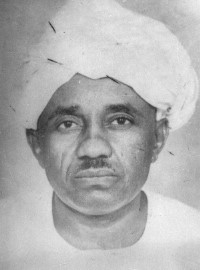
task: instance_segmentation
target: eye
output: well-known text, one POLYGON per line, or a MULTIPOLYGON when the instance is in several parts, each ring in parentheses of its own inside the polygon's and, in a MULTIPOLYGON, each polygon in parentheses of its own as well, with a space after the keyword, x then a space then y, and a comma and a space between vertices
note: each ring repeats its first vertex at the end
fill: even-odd
POLYGON ((68 121, 63 121, 62 123, 58 125, 57 129, 59 130, 57 131, 63 132, 73 130, 80 129, 80 125, 77 123, 73 121, 67 120, 68 121))
POLYGON ((111 124, 111 125, 116 126, 123 126, 132 124, 133 121, 126 117, 118 117, 112 121, 111 124))

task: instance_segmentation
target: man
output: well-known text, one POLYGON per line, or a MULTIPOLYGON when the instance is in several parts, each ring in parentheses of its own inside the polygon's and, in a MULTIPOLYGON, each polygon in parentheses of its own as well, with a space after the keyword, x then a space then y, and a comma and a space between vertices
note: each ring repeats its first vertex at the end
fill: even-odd
MULTIPOLYGON (((56 230, 66 244, 66 250, 71 246, 82 250, 98 250, 87 257, 90 267, 96 267, 91 262, 100 262, 103 255, 109 260, 109 264, 103 267, 98 264, 99 269, 111 268, 116 269, 184 269, 197 269, 200 264, 197 257, 185 258, 185 251, 192 246, 190 251, 200 246, 199 216, 195 211, 179 203, 157 196, 143 192, 142 188, 146 181, 151 163, 156 160, 166 141, 169 131, 180 127, 188 121, 194 111, 198 86, 196 75, 191 65, 189 57, 177 40, 164 26, 155 21, 124 9, 113 1, 69 1, 65 8, 50 22, 49 27, 39 44, 31 54, 28 71, 26 75, 25 92, 22 102, 23 120, 25 124, 28 142, 41 167, 45 169, 47 177, 54 191, 52 205, 54 223, 56 230), (115 259, 114 253, 101 253, 101 251, 116 249, 118 258, 126 258, 126 263, 115 259), (188 219, 192 222, 186 226, 185 224, 188 219)), ((73 263, 66 259, 67 269, 79 269, 80 265, 78 261, 73 263)))

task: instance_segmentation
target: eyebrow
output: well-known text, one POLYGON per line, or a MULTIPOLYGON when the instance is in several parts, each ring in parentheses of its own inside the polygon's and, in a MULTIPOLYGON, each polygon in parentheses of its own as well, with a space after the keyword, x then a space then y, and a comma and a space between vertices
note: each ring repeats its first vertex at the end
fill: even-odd
MULTIPOLYGON (((124 103, 126 104, 111 104, 106 106, 105 108, 105 112, 108 113, 115 113, 122 112, 128 114, 137 115, 141 117, 144 117, 144 115, 138 110, 129 103, 124 103)), ((80 113, 81 109, 79 105, 72 105, 74 106, 67 107, 63 107, 61 106, 57 107, 55 111, 48 117, 48 121, 60 116, 71 115, 78 116, 82 115, 80 113)))
POLYGON ((61 106, 57 107, 55 111, 53 111, 53 113, 48 117, 48 121, 53 119, 54 118, 61 116, 70 115, 80 115, 80 106, 76 105, 68 107, 63 107, 61 106))
POLYGON ((112 113, 123 112, 127 114, 133 114, 141 117, 145 117, 144 116, 139 110, 134 107, 129 103, 124 103, 126 104, 113 104, 106 106, 106 112, 108 113, 112 113))

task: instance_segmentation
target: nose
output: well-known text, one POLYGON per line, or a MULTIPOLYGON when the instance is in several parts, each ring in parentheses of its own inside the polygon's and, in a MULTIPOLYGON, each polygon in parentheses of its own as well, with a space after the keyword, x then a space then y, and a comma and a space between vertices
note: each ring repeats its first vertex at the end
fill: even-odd
POLYGON ((90 132, 87 137, 83 139, 78 148, 77 154, 80 159, 85 158, 83 157, 92 158, 102 157, 106 158, 110 157, 112 153, 112 150, 110 145, 106 138, 102 136, 103 135, 97 132, 90 132))

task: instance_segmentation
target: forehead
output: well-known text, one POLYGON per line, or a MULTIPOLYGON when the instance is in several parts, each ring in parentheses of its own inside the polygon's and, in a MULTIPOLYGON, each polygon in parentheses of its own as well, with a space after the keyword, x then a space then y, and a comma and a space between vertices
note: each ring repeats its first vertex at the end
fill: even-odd
POLYGON ((80 74, 77 74, 67 82, 57 89, 54 94, 51 98, 41 115, 42 119, 46 118, 50 115, 59 107, 67 107, 76 106, 80 108, 83 112, 87 113, 104 110, 104 108, 110 105, 121 104, 129 104, 133 107, 138 110, 145 115, 148 115, 152 109, 152 106, 145 101, 130 87, 122 83, 117 81, 113 78, 108 77, 97 79, 92 79, 84 76, 80 74))

